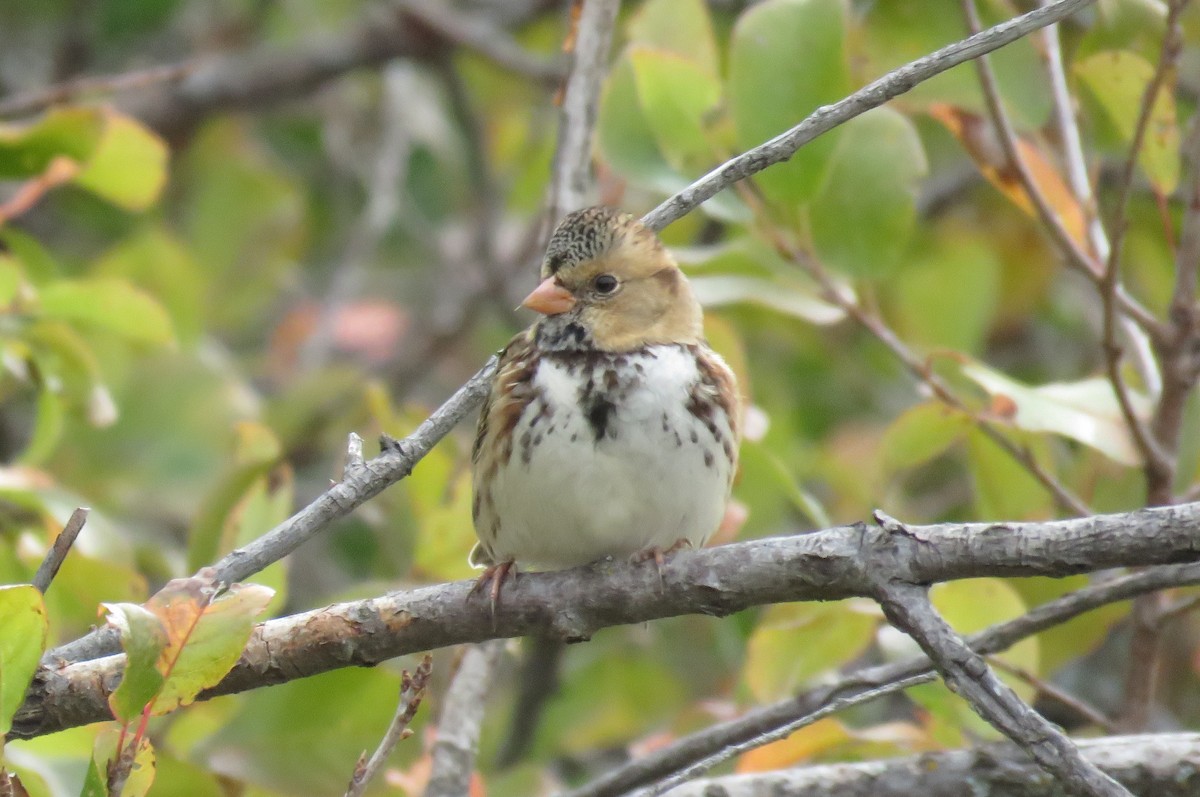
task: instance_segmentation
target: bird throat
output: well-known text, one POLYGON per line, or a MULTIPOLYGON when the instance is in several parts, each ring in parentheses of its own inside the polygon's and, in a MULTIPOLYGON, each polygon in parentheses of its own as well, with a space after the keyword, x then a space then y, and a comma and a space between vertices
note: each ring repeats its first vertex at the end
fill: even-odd
POLYGON ((544 352, 594 351, 598 348, 589 331, 572 312, 551 316, 540 319, 535 332, 535 343, 544 352))

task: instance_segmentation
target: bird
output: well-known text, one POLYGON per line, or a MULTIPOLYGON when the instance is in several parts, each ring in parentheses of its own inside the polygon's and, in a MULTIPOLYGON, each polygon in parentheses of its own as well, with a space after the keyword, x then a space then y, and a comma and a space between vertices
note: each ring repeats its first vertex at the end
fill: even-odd
POLYGON ((475 588, 490 584, 493 613, 502 584, 512 568, 563 569, 610 557, 656 560, 661 578, 664 555, 685 546, 702 546, 722 522, 737 467, 742 405, 734 372, 703 338, 702 309, 687 279, 657 235, 634 216, 603 205, 569 213, 551 234, 541 266, 540 282, 521 304, 542 316, 503 348, 479 420, 472 454, 473 518, 478 540, 468 559, 475 568, 486 568, 475 588))

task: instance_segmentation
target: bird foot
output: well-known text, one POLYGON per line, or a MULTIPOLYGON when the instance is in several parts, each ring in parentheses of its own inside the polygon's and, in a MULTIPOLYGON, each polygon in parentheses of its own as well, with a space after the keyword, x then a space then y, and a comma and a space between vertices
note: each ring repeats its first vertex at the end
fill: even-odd
POLYGON ((655 564, 661 590, 663 586, 663 567, 668 556, 684 548, 692 548, 692 543, 685 538, 681 538, 666 548, 658 546, 651 546, 641 550, 632 555, 631 562, 635 564, 647 562, 652 560, 655 564))
POLYGON ((511 575, 515 577, 516 571, 515 560, 509 560, 488 566, 480 576, 468 594, 468 600, 474 595, 481 592, 490 583, 488 590, 490 608, 494 627, 497 607, 499 602, 501 588, 505 580, 511 575))

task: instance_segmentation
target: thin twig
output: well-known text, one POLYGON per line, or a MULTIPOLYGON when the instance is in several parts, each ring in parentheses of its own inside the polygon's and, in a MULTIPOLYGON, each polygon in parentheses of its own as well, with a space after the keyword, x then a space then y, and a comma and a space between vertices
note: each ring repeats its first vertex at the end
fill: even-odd
MULTIPOLYGON (((130 95, 123 104, 145 123, 171 138, 183 134, 212 113, 234 109, 249 108, 260 110, 311 92, 315 87, 357 69, 374 67, 395 58, 422 60, 442 57, 446 48, 456 43, 441 36, 434 28, 412 23, 412 19, 394 5, 371 3, 355 24, 335 33, 313 36, 287 49, 263 48, 213 57, 175 83, 130 95)), ((496 19, 491 29, 498 37, 504 29, 526 22, 544 10, 540 3, 521 4, 516 12, 498 6, 492 14, 478 17, 485 22, 496 19)))
POLYGON ((660 230, 682 217, 718 192, 776 163, 787 160, 802 146, 839 125, 908 91, 931 77, 1011 43, 1038 29, 1061 20, 1091 4, 1095 0, 1059 0, 1047 6, 1014 18, 897 68, 836 103, 821 107, 796 126, 765 143, 743 153, 721 165, 662 203, 642 219, 650 229, 660 230))
MULTIPOLYGON (((1117 307, 1121 294, 1117 273, 1105 269, 1097 271, 1098 267, 1071 236, 1032 178, 1016 144, 1017 137, 1004 106, 989 60, 986 56, 975 61, 975 65, 988 109, 1008 162, 1018 176, 1026 194, 1034 204, 1041 222, 1067 255, 1068 262, 1096 284, 1103 301, 1103 345, 1109 377, 1124 418, 1147 470, 1161 468, 1166 460, 1160 447, 1150 432, 1145 421, 1135 411, 1120 366, 1121 350, 1116 341, 1117 307)), ((961 5, 970 31, 979 30, 980 22, 974 0, 962 0, 961 5)))
POLYGON ((41 173, 24 181, 7 201, 0 203, 0 227, 32 209, 50 190, 71 180, 80 172, 80 166, 78 162, 64 155, 56 155, 41 173))
POLYGON ((75 509, 62 530, 53 543, 35 574, 32 581, 33 586, 41 592, 45 593, 59 570, 75 541, 85 525, 90 508, 81 507, 75 509))
MULTIPOLYGON (((1197 316, 1194 308, 1196 264, 1189 264, 1178 270, 1168 323, 1169 335, 1158 347, 1164 374, 1162 391, 1147 435, 1152 435, 1160 453, 1159 459, 1148 459, 1145 465, 1147 501, 1150 505, 1171 504, 1178 467, 1178 447, 1185 407, 1196 383, 1194 351, 1197 332, 1197 316)), ((1132 139, 1118 178, 1114 209, 1110 227, 1112 247, 1106 266, 1104 286, 1112 286, 1119 278, 1134 173, 1158 96, 1175 73, 1182 45, 1180 16, 1188 0, 1171 0, 1159 58, 1142 96, 1132 139)), ((1162 656, 1162 627, 1157 618, 1162 607, 1161 596, 1145 596, 1134 603, 1129 658, 1118 721, 1125 731, 1145 728, 1155 699, 1162 656)), ((1120 395, 1119 368, 1112 364, 1120 358, 1111 331, 1112 301, 1105 291, 1105 346, 1111 378, 1120 395)), ((1128 420, 1130 413, 1123 402, 1122 409, 1128 420)))
POLYGON ((412 674, 405 669, 402 673, 400 696, 396 712, 381 742, 369 760, 364 760, 365 752, 358 762, 344 797, 361 797, 367 785, 382 767, 397 744, 412 735, 410 725, 422 701, 432 669, 432 656, 426 653, 421 662, 412 674))
MULTIPOLYGON (((1039 220, 1063 254, 1067 265, 1097 285, 1103 276, 1103 269, 1100 263, 1082 248, 1067 230, 1058 214, 1051 206, 1031 174, 1020 153, 1017 143, 1017 135, 1004 107, 995 77, 987 57, 979 57, 975 64, 989 115, 993 123, 1005 158, 1034 207, 1039 220)), ((1163 331, 1158 320, 1118 285, 1116 296, 1124 312, 1155 341, 1162 339, 1163 331)), ((962 7, 971 31, 978 31, 980 23, 972 0, 962 0, 962 7)))
MULTIPOLYGON (((1069 185, 1084 215, 1090 244, 1101 260, 1107 259, 1110 249, 1108 238, 1100 219, 1097 204, 1088 173, 1073 101, 1068 89, 1059 36, 1058 25, 1051 25, 1042 30, 1043 47, 1041 51, 1045 62, 1053 106, 1055 123, 1060 137, 1069 185)), ((1040 0, 1040 6, 1048 5, 1048 0, 1040 0)))
POLYGON ((1078 749, 1064 734, 1022 702, 991 670, 986 663, 937 613, 929 599, 927 586, 880 580, 877 599, 891 623, 911 636, 934 663, 949 688, 964 698, 978 714, 1024 749, 1049 773, 1072 793, 1102 797, 1133 797, 1126 789, 1081 755, 1078 749))
POLYGON ((826 300, 838 307, 885 346, 917 380, 926 386, 937 399, 948 406, 964 413, 978 429, 1035 478, 1049 493, 1063 510, 1082 517, 1091 514, 1091 510, 1085 502, 1040 464, 1029 449, 1015 444, 995 423, 973 412, 951 387, 888 326, 879 315, 846 294, 822 265, 809 255, 794 250, 781 237, 768 232, 776 248, 785 257, 796 263, 818 283, 826 300))
POLYGON ((687 768, 638 793, 636 797, 657 797, 679 785, 702 775, 714 767, 734 757, 787 737, 797 731, 835 713, 935 680, 935 675, 930 671, 887 683, 878 687, 833 699, 817 710, 753 739, 718 750, 687 768))
MULTIPOLYGON (((1120 367, 1121 349, 1116 339, 1116 293, 1121 273, 1121 260, 1127 224, 1127 215, 1136 164, 1141 152, 1153 109, 1169 75, 1173 75, 1181 46, 1180 14, 1186 2, 1175 0, 1170 6, 1159 60, 1142 96, 1131 142, 1117 181, 1116 196, 1110 227, 1111 247, 1100 286, 1104 312, 1104 332, 1103 343, 1109 377, 1118 398, 1124 418, 1145 458, 1148 501, 1153 505, 1169 503, 1176 469, 1175 453, 1176 440, 1161 436, 1161 421, 1156 422, 1153 432, 1135 412, 1120 367)), ((1169 376, 1165 381, 1157 415, 1173 412, 1166 405, 1183 401, 1192 386, 1180 384, 1169 376)), ((1172 356, 1164 351, 1164 360, 1172 356)))
POLYGON ((1092 724, 1114 734, 1118 732, 1117 725, 1099 710, 1054 684, 1019 666, 1012 664, 997 656, 989 656, 985 658, 991 666, 1009 673, 1032 686, 1039 692, 1061 704, 1092 724))
POLYGON ((160 65, 113 75, 81 77, 50 86, 14 95, 0 99, 0 118, 9 118, 31 114, 51 106, 74 100, 83 95, 100 94, 111 94, 139 89, 158 84, 175 82, 185 77, 198 66, 198 61, 190 60, 174 64, 160 65))
MULTIPOLYGON (((1107 261, 1111 250, 1109 239, 1100 218, 1098 205, 1088 172, 1073 100, 1069 92, 1058 32, 1058 25, 1043 29, 1041 54, 1045 63, 1054 111, 1055 124, 1058 130, 1069 185, 1083 215, 1090 245, 1100 261, 1107 261)), ((1150 397, 1159 397, 1162 390, 1162 376, 1149 338, 1140 325, 1127 315, 1121 315, 1120 322, 1130 347, 1130 354, 1150 397)), ((1122 289, 1120 302, 1133 305, 1122 289)), ((1037 190, 1035 186, 1024 186, 1026 191, 1037 190)), ((1094 280, 1091 268, 1087 277, 1094 280)), ((1043 6, 1048 0, 1041 0, 1043 6)))
POLYGON ((493 640, 482 644, 471 646, 466 650, 458 669, 443 699, 443 709, 438 721, 436 740, 431 751, 432 761, 431 775, 424 793, 425 797, 461 797, 468 794, 471 777, 474 770, 485 704, 503 647, 503 641, 493 640))
MULTIPOLYGON (((615 797, 656 782, 727 747, 761 737, 778 727, 801 720, 839 697, 856 694, 933 670, 929 659, 922 655, 911 659, 862 669, 841 676, 835 681, 770 705, 755 709, 738 718, 717 724, 675 740, 668 745, 612 771, 563 797, 615 797)), ((1018 642, 1096 608, 1153 591, 1200 582, 1200 564, 1166 566, 1093 584, 1043 604, 1018 617, 972 635, 968 641, 973 650, 981 654, 1000 653, 1018 642)))

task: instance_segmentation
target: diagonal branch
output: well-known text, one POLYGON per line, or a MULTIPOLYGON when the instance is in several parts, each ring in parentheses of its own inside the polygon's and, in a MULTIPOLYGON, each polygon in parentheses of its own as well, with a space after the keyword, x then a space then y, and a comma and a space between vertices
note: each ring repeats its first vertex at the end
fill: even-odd
MULTIPOLYGON (((799 728, 821 717, 827 708, 841 701, 853 701, 867 693, 887 694, 909 679, 934 672, 929 659, 923 655, 908 660, 863 668, 846 674, 835 681, 680 738, 667 745, 602 776, 563 797, 617 797, 636 788, 644 787, 714 756, 730 746, 746 746, 758 739, 771 739, 776 730, 785 727, 799 728)), ((1096 608, 1162 589, 1200 583, 1200 564, 1170 565, 1093 584, 1038 606, 1021 616, 972 635, 968 640, 971 648, 982 655, 1000 653, 1020 641, 1096 608)))
POLYGON ((1085 758, 1064 734, 1022 702, 1017 696, 937 613, 929 599, 927 586, 881 580, 878 586, 877 599, 891 623, 911 636, 932 660, 950 689, 964 698, 977 713, 1020 746, 1072 793, 1102 797, 1133 797, 1126 789, 1085 758))
POLYGON ((1058 0, 1043 7, 999 24, 909 63, 890 72, 836 103, 819 108, 796 126, 765 143, 733 158, 702 177, 652 210, 643 220, 651 229, 660 230, 688 213, 720 191, 776 163, 788 160, 800 147, 836 127, 910 90, 919 84, 957 65, 973 60, 1013 42, 1038 29, 1062 20, 1095 0, 1058 0))
MULTIPOLYGON (((243 580, 282 558, 337 520, 409 474, 418 461, 426 455, 438 441, 482 402, 496 364, 495 356, 410 435, 401 441, 393 441, 379 456, 361 463, 361 440, 357 443, 358 459, 352 458, 341 481, 293 516, 243 548, 235 549, 213 566, 211 575, 217 580, 229 583, 243 580)), ((118 636, 106 627, 50 651, 42 658, 47 664, 76 661, 107 655, 119 650, 118 636)), ((351 448, 356 446, 352 437, 351 448)))

